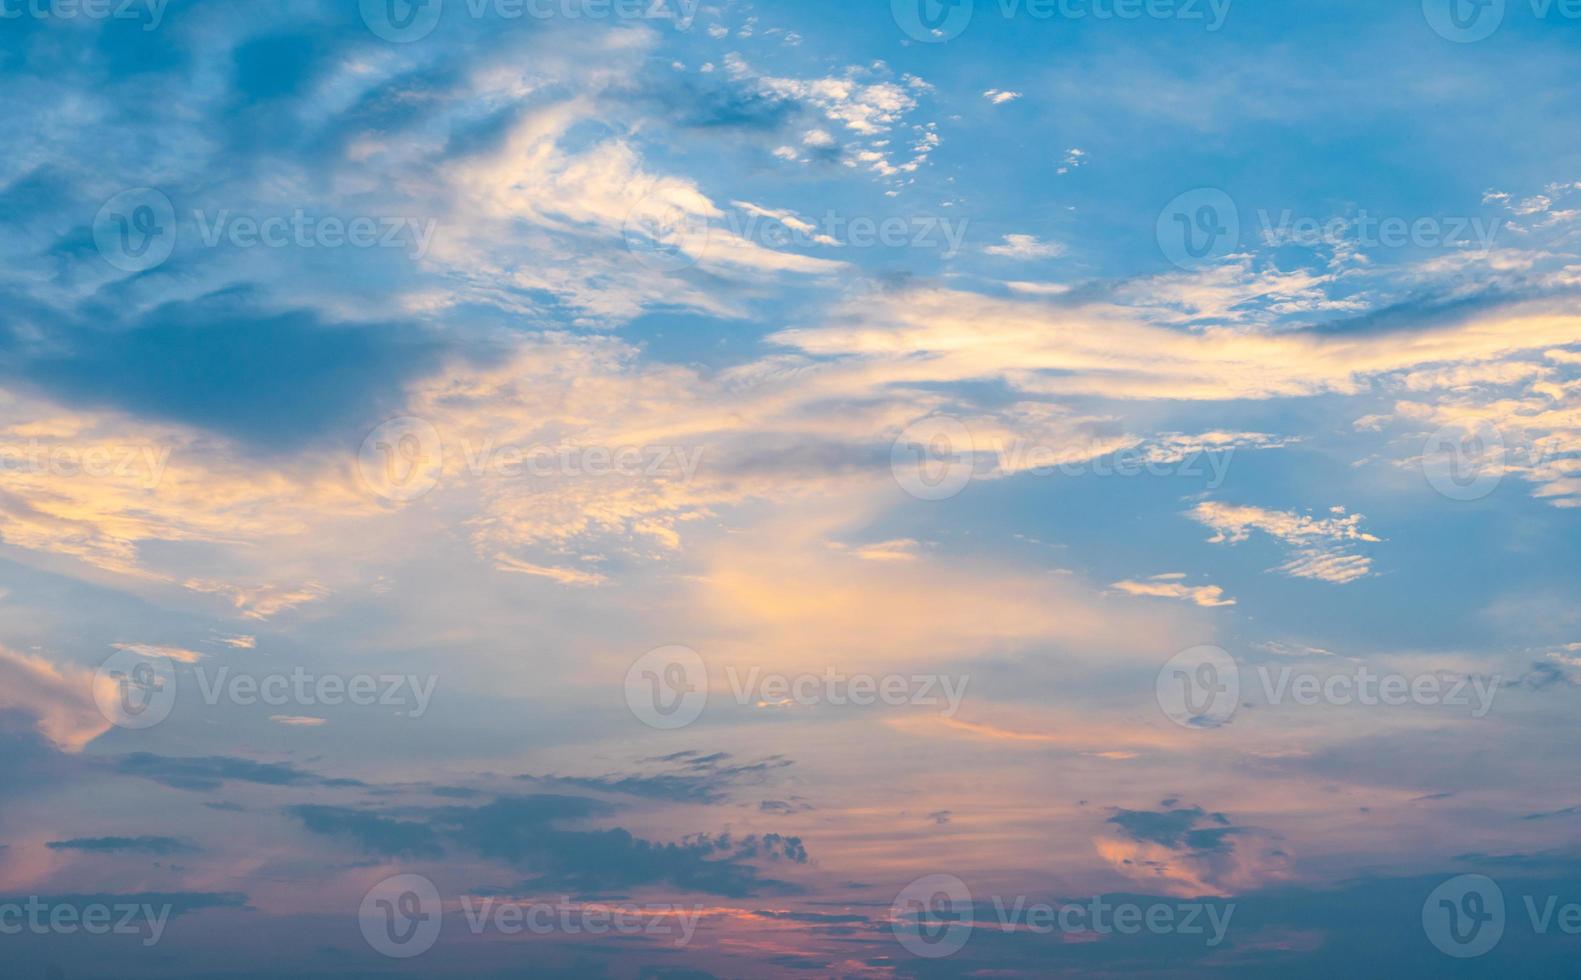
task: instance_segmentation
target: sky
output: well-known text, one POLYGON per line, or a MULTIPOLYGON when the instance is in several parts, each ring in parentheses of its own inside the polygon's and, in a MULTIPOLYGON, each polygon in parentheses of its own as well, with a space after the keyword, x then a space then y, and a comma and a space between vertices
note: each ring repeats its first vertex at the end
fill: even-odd
POLYGON ((1581 765, 1571 750, 1581 679, 1581 108, 1581 7, 1566 0, 798 0, 0 0, 0 778, 0 974, 32 978, 458 978, 1562 976, 1581 952, 1581 765))

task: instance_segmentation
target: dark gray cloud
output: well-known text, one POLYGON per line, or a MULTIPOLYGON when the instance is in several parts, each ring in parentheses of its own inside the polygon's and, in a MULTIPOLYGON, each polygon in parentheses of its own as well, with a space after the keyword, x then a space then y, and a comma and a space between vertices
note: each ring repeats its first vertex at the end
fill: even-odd
POLYGON ((108 837, 82 838, 47 842, 45 847, 59 851, 64 850, 97 853, 139 853, 160 856, 199 853, 201 849, 190 843, 176 838, 161 836, 149 836, 127 837, 112 836, 108 837))
POLYGON ((172 757, 144 752, 108 758, 105 763, 116 774, 147 779, 173 788, 194 791, 213 791, 228 782, 240 782, 273 786, 320 786, 346 788, 361 787, 363 783, 347 779, 330 779, 286 763, 266 763, 230 756, 192 757, 172 757))
POLYGON ((656 842, 637 837, 624 828, 592 829, 585 822, 618 812, 613 805, 593 798, 541 793, 533 796, 503 797, 478 807, 409 808, 395 813, 377 813, 350 807, 298 806, 288 809, 311 832, 350 841, 367 853, 382 857, 437 856, 449 848, 459 848, 492 860, 533 870, 532 888, 561 888, 579 893, 612 893, 643 885, 666 884, 685 891, 740 897, 797 890, 789 883, 764 876, 758 865, 798 865, 809 861, 801 839, 779 835, 696 834, 677 842, 656 842))
POLYGON ((761 785, 771 773, 792 766, 792 760, 780 755, 749 763, 733 764, 731 754, 722 752, 705 754, 692 750, 655 758, 643 759, 642 763, 658 763, 670 767, 671 771, 654 773, 612 774, 594 777, 522 776, 522 780, 672 802, 711 804, 725 802, 736 787, 761 785))
POLYGON ((401 821, 350 808, 316 805, 299 805, 288 808, 288 812, 299 819, 309 831, 322 835, 349 839, 368 852, 390 857, 438 857, 444 850, 439 836, 432 828, 420 823, 401 821))
POLYGON ((1106 822, 1119 827, 1128 837, 1141 842, 1156 843, 1173 849, 1199 852, 1228 851, 1234 847, 1229 837, 1237 832, 1223 813, 1209 813, 1200 807, 1191 807, 1154 811, 1119 809, 1106 822))
POLYGON ((411 325, 336 323, 312 310, 275 310, 253 290, 237 289, 159 307, 130 323, 107 328, 87 325, 88 312, 75 324, 58 324, 49 349, 10 358, 18 378, 53 399, 113 408, 211 431, 265 451, 293 450, 315 441, 356 439, 397 409, 405 383, 439 367, 442 347, 411 325))

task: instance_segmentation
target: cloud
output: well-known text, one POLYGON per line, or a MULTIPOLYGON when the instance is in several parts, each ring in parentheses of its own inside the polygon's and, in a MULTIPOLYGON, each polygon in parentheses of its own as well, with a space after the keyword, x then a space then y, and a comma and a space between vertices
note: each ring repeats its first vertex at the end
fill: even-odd
POLYGON ((737 897, 796 891, 792 884, 763 876, 758 864, 805 864, 809 858, 799 838, 778 835, 694 835, 672 844, 639 839, 623 828, 585 829, 564 826, 613 813, 613 806, 590 798, 550 794, 523 797, 502 797, 479 807, 450 807, 411 811, 411 819, 399 820, 343 807, 299 806, 291 811, 312 832, 351 840, 368 853, 384 856, 437 856, 447 847, 459 847, 489 859, 531 869, 534 877, 522 888, 559 888, 591 893, 606 893, 645 885, 666 884, 685 891, 737 897))
POLYGON ((1003 90, 991 88, 982 93, 983 98, 995 105, 1001 105, 1022 98, 1022 93, 1014 91, 1003 90))
POLYGON ((1343 508, 1336 508, 1340 516, 1320 518, 1250 506, 1231 505, 1213 501, 1203 501, 1187 515, 1215 531, 1209 543, 1232 544, 1248 541, 1253 531, 1263 532, 1283 543, 1293 557, 1275 570, 1294 577, 1315 579, 1336 584, 1346 584, 1368 576, 1372 558, 1350 552, 1356 543, 1377 543, 1380 539, 1360 528, 1365 516, 1358 514, 1344 515, 1343 508))
POLYGON ((191 843, 174 838, 159 836, 142 836, 138 837, 107 837, 85 838, 47 842, 45 846, 50 849, 96 853, 136 853, 163 856, 197 853, 201 850, 191 843))
POLYGON ((1117 808, 1105 823, 1118 829, 1120 838, 1096 838, 1097 853, 1123 873, 1156 886, 1165 883, 1178 895, 1225 895, 1287 876, 1287 857, 1282 849, 1266 840, 1266 834, 1234 825, 1224 813, 1210 813, 1199 807, 1174 807, 1175 800, 1165 800, 1161 810, 1136 810, 1117 808))
POLYGON ((733 790, 743 786, 757 786, 763 784, 770 773, 792 766, 792 761, 782 756, 774 756, 753 763, 731 764, 728 752, 703 755, 688 751, 665 757, 660 761, 675 765, 680 771, 648 774, 614 774, 595 777, 545 776, 523 776, 519 779, 585 790, 593 790, 648 799, 682 802, 714 804, 726 801, 733 790))
POLYGON ((78 753, 90 742, 110 729, 112 724, 99 712, 93 699, 94 685, 114 683, 108 679, 98 680, 93 671, 71 665, 56 664, 42 657, 20 654, 0 646, 0 708, 21 713, 35 719, 39 730, 57 746, 67 752, 78 753))
POLYGON ((1110 587, 1125 595, 1189 600, 1199 606, 1211 608, 1236 605, 1236 600, 1224 598, 1222 587, 1216 586, 1189 586, 1177 580, 1182 576, 1176 573, 1151 577, 1145 581, 1126 580, 1115 583, 1110 587))
POLYGON ((120 775, 146 779, 174 788, 190 791, 212 791, 231 781, 278 787, 293 786, 361 786, 356 780, 330 779, 285 763, 265 763, 231 756, 175 757, 140 752, 105 759, 108 770, 120 775))
POLYGON ((1035 236, 1024 234, 1006 234, 1001 244, 988 246, 983 249, 986 254, 1020 260, 1029 260, 1051 258, 1063 255, 1066 250, 1063 245, 1041 241, 1035 236))

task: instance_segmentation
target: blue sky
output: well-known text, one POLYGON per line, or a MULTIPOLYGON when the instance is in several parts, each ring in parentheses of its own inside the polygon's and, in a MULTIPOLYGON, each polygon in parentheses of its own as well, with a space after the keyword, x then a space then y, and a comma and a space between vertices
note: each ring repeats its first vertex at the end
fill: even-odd
POLYGON ((0 472, 0 949, 20 976, 1100 976, 1555 975, 1577 952, 1564 908, 1581 917, 1570 728, 1581 674, 1581 319, 1581 141, 1571 95, 1581 17, 1560 0, 1262 3, 1239 0, 937 0, 707 4, 686 0, 4 1, 0 16, 0 472), (1094 903, 1133 910, 1145 928, 1108 929, 1094 903))

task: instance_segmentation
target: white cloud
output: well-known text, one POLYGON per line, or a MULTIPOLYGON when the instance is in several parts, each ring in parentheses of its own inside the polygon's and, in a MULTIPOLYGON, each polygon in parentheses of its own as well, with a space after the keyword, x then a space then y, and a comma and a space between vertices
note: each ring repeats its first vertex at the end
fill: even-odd
POLYGON ((1184 577, 1183 573, 1170 573, 1152 577, 1143 581, 1125 580, 1114 583, 1111 588, 1122 594, 1130 596, 1165 598, 1189 601, 1199 606, 1210 608, 1236 605, 1236 600, 1224 596, 1223 588, 1216 586, 1189 586, 1180 581, 1184 577))
POLYGON ((1056 257, 1065 253, 1065 247, 1057 243, 1043 242, 1033 235, 1019 234, 1007 234, 1000 244, 987 246, 984 250, 987 254, 1020 260, 1030 260, 1056 257))
POLYGON ((1291 553, 1290 561, 1274 569, 1294 577, 1315 579, 1336 584, 1347 584, 1370 574, 1371 558, 1350 551, 1358 543, 1375 543, 1381 540, 1360 528, 1365 516, 1358 514, 1320 518, 1283 511, 1205 501, 1187 514, 1216 532, 1209 543, 1232 544, 1248 541, 1253 531, 1260 531, 1280 541, 1291 553))

